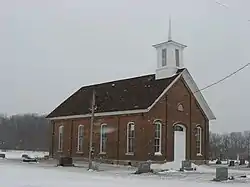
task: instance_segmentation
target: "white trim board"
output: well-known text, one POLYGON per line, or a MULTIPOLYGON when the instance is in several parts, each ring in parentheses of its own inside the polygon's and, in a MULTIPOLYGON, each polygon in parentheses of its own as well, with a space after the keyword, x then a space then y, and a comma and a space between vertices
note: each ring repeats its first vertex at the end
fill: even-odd
MULTIPOLYGON (((135 110, 119 111, 110 112, 94 113, 95 117, 104 116, 108 116, 121 115, 132 114, 143 113, 147 112, 147 109, 137 109, 139 110, 135 110)), ((73 115, 65 116, 53 117, 47 119, 54 120, 58 120, 73 119, 84 118, 91 117, 91 114, 85 114, 81 115, 73 115)))

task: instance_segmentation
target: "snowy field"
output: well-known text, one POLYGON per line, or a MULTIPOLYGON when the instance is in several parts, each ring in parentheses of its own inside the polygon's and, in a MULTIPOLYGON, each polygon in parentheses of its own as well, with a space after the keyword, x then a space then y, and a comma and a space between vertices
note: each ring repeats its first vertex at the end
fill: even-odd
MULTIPOLYGON (((248 179, 241 179, 220 183, 211 181, 215 174, 213 168, 203 168, 203 171, 192 173, 183 173, 181 174, 176 172, 164 173, 157 175, 150 174, 140 175, 136 175, 132 174, 133 170, 126 167, 121 167, 102 165, 105 170, 97 172, 88 172, 84 164, 82 167, 55 167, 54 164, 43 162, 36 164, 23 163, 16 160, 1 159, 0 162, 1 175, 0 176, 1 186, 6 187, 72 187, 80 187, 84 186, 89 187, 137 187, 137 186, 150 187, 154 186, 161 187, 171 186, 182 187, 198 187, 202 186, 202 187, 243 186, 249 186, 250 182, 248 179)), ((240 173, 245 173, 245 171, 238 171, 234 174, 240 175, 240 173)), ((250 171, 248 171, 249 175, 250 171)))
POLYGON ((215 178, 215 171, 216 167, 222 167, 217 165, 207 166, 196 166, 197 171, 187 172, 178 172, 170 169, 177 166, 170 163, 159 165, 153 165, 154 168, 159 170, 168 168, 171 171, 160 171, 153 174, 147 174, 137 175, 133 174, 136 170, 136 168, 125 166, 121 166, 104 164, 100 164, 99 167, 100 171, 87 171, 88 164, 85 162, 76 162, 74 163, 76 167, 56 167, 57 161, 55 160, 42 160, 38 163, 23 163, 21 157, 23 153, 33 157, 41 158, 49 154, 46 152, 20 151, 8 151, 0 153, 5 153, 6 157, 5 159, 0 159, 0 163, 1 177, 0 175, 1 186, 6 187, 70 187, 78 187, 82 186, 99 187, 99 186, 106 187, 123 187, 127 186, 131 187, 141 185, 145 187, 153 185, 159 187, 164 186, 164 187, 173 185, 180 187, 184 186, 187 187, 198 187, 235 186, 250 186, 250 168, 241 168, 235 167, 229 168, 229 176, 234 176, 235 180, 232 180, 220 183, 221 182, 213 182, 212 179, 215 178), (244 174, 245 178, 241 178, 244 174))

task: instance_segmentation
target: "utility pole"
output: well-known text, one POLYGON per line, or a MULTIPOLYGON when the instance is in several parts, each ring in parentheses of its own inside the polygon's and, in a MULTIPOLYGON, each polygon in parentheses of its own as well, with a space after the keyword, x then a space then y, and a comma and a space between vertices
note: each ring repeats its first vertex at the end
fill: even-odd
POLYGON ((93 128, 94 122, 95 102, 95 90, 93 89, 92 99, 91 114, 91 119, 90 130, 89 145, 89 164, 88 169, 92 169, 92 152, 93 136, 93 128))
POLYGON ((247 147, 248 161, 248 167, 250 167, 250 132, 248 132, 247 143, 247 147))

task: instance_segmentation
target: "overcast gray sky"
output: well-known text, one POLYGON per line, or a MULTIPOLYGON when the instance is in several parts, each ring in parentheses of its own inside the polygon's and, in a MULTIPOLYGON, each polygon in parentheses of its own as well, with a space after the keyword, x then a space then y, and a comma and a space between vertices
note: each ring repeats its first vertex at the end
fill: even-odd
MULTIPOLYGON (((200 88, 205 86, 229 74, 250 61, 250 23, 249 0, 223 0, 219 2, 227 4, 229 8, 221 7, 213 0, 78 0, 0 0, 0 113, 12 114, 29 112, 48 113, 75 91, 84 85, 140 75, 155 72, 156 64, 156 53, 152 45, 168 39, 168 20, 170 13, 172 18, 172 31, 173 39, 188 46, 184 54, 184 65, 190 71, 200 88)), ((220 132, 240 130, 250 130, 249 118, 250 92, 250 66, 226 81, 202 92, 217 117, 216 121, 211 123, 212 130, 220 132)))

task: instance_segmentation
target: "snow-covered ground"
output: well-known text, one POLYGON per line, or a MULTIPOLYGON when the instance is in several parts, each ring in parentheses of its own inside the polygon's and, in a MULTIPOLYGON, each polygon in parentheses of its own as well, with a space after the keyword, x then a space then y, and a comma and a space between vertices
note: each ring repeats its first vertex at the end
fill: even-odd
POLYGON ((190 187, 201 187, 244 186, 249 186, 249 182, 247 183, 245 178, 240 181, 232 181, 221 183, 217 182, 213 182, 210 180, 214 177, 214 173, 186 173, 181 175, 173 172, 171 175, 151 175, 153 174, 137 175, 131 174, 133 170, 128 170, 128 167, 104 166, 110 169, 106 171, 94 172, 87 171, 86 167, 55 167, 55 165, 47 163, 32 164, 19 162, 7 159, 0 160, 0 168, 1 174, 0 176, 1 186, 8 187, 72 187, 80 187, 84 186, 99 187, 134 187, 139 186, 150 187, 155 186, 159 187, 174 186, 183 187, 181 186, 190 187))
POLYGON ((5 158, 10 159, 21 159, 22 155, 25 154, 26 154, 32 158, 42 158, 46 155, 50 155, 49 154, 48 152, 35 151, 31 151, 17 150, 9 150, 5 151, 0 151, 0 153, 4 153, 5 154, 5 158))
POLYGON ((104 164, 100 164, 99 167, 100 171, 94 172, 87 171, 87 162, 75 162, 76 167, 55 167, 58 161, 52 160, 45 160, 38 163, 22 163, 21 158, 22 154, 26 154, 32 157, 39 157, 41 158, 48 154, 48 152, 24 151, 9 151, 0 153, 5 153, 7 159, 0 159, 0 168, 1 172, 0 179, 2 186, 7 187, 54 187, 58 186, 63 187, 70 186, 74 187, 85 186, 90 186, 95 187, 100 186, 104 187, 107 186, 111 187, 113 186, 122 187, 142 185, 146 187, 148 186, 157 185, 157 187, 175 185, 179 187, 183 186, 187 187, 190 186, 195 187, 202 186, 206 187, 223 186, 225 185, 230 186, 234 186, 238 185, 243 186, 250 184, 250 169, 234 168, 229 168, 229 176, 234 176, 236 180, 220 183, 211 181, 215 176, 215 168, 220 166, 216 165, 208 166, 200 166, 192 165, 198 170, 191 172, 177 172, 176 170, 180 167, 180 163, 167 163, 159 165, 159 164, 152 165, 152 169, 160 171, 152 174, 135 175, 136 168, 125 166, 121 166, 104 164), (247 178, 241 178, 239 177, 246 174, 247 178), (161 171, 161 170, 169 169, 169 171, 161 171))

